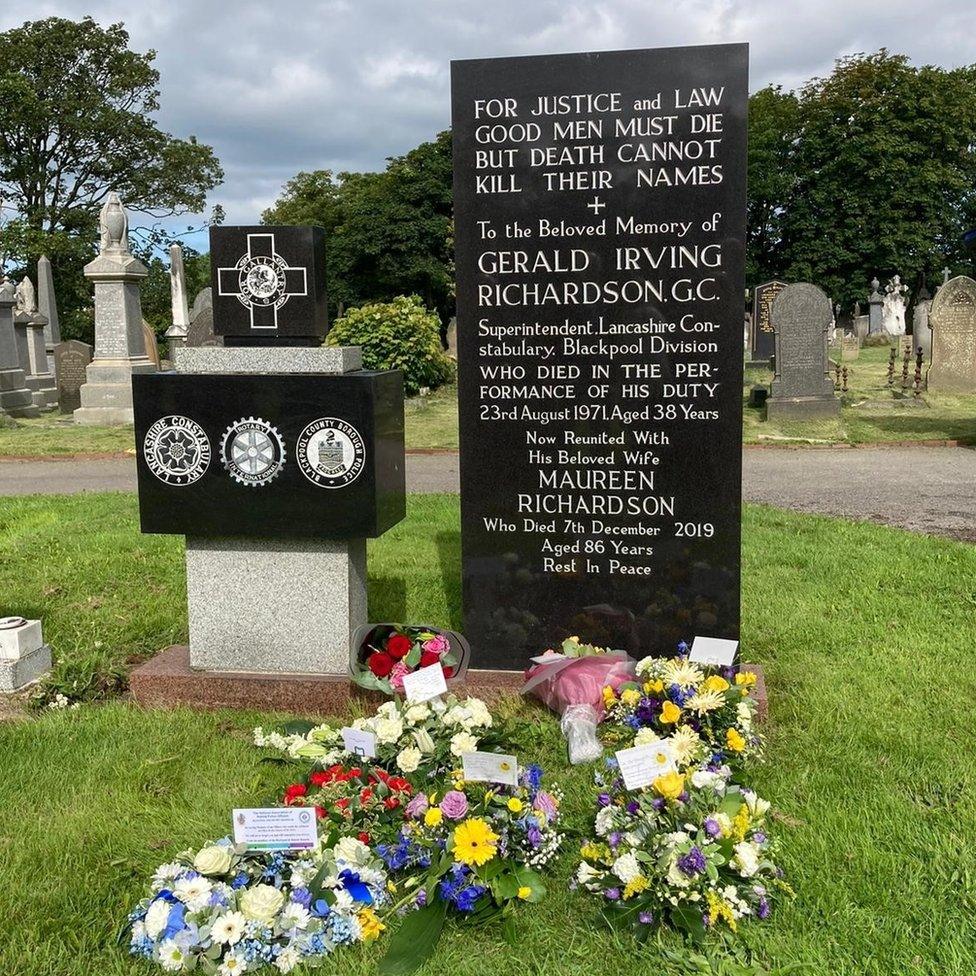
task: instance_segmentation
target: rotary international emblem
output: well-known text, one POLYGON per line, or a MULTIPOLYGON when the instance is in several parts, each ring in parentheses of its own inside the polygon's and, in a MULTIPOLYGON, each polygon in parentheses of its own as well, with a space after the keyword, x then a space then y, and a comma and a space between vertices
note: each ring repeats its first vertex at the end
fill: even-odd
POLYGON ((236 482, 253 487, 265 485, 278 475, 285 461, 285 451, 282 439, 275 427, 259 418, 249 417, 238 421, 228 427, 223 438, 221 452, 224 466, 236 482))
POLYGON ((332 489, 345 487, 355 481, 364 470, 366 454, 363 439, 358 430, 347 422, 337 418, 319 418, 305 427, 298 439, 296 447, 296 457, 299 468, 307 479, 317 486, 332 489))
POLYGON ((148 430, 143 443, 143 454, 147 465, 155 477, 168 485, 181 486, 192 484, 200 479, 209 467, 211 456, 211 445, 202 427, 190 418, 178 415, 171 415, 160 418, 148 430))

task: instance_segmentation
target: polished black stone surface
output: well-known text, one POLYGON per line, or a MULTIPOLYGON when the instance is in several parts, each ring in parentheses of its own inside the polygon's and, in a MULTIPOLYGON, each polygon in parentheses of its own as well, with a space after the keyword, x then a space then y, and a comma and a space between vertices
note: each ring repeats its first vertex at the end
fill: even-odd
POLYGON ((285 345, 318 344, 329 329, 325 280, 325 234, 323 228, 304 226, 219 226, 210 229, 210 246, 213 299, 213 329, 215 335, 224 337, 225 345, 285 345))
POLYGON ((348 538, 378 536, 405 517, 405 493, 402 373, 361 371, 342 375, 230 375, 161 373, 134 375, 133 388, 141 526, 144 532, 185 534, 203 537, 348 538))
POLYGON ((464 617, 474 668, 524 668, 528 657, 570 636, 639 653, 665 653, 696 635, 736 638, 739 633, 741 478, 742 302, 744 287, 747 73, 747 46, 724 46, 454 62, 452 66, 456 256, 457 275, 464 617))
POLYGON ((773 326, 771 312, 772 304, 776 297, 786 286, 785 282, 772 281, 757 285, 754 294, 752 350, 752 359, 757 362, 770 360, 775 355, 775 330, 773 326))

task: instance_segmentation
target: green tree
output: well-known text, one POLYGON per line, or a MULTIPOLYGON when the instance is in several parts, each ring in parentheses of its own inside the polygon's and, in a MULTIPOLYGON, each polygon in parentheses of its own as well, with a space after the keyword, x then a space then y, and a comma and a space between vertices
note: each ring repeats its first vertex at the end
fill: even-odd
POLYGON ((792 156, 797 135, 799 102, 796 96, 776 86, 768 86, 753 94, 749 99, 748 150, 747 265, 747 284, 751 287, 782 274, 782 225, 786 204, 793 186, 792 156))
POLYGON ((446 321, 454 308, 451 165, 451 139, 448 131, 403 156, 390 158, 382 173, 333 173, 329 171, 302 172, 286 184, 282 197, 261 216, 266 223, 310 223, 325 227, 327 234, 327 283, 330 305, 356 305, 364 302, 389 301, 400 294, 417 294, 446 321))
POLYGON ((78 279, 84 258, 91 255, 96 239, 97 213, 109 190, 117 190, 129 210, 160 218, 203 210, 207 192, 220 183, 223 174, 212 149, 192 138, 180 139, 160 130, 153 118, 159 107, 159 75, 153 65, 155 52, 138 53, 128 49, 129 37, 121 23, 102 28, 89 17, 77 21, 53 17, 0 33, 0 197, 18 216, 3 229, 8 259, 26 264, 45 252, 52 256, 59 301, 67 319, 77 307, 78 279))
POLYGON ((799 93, 797 140, 789 161, 793 181, 781 223, 782 266, 787 280, 812 280, 845 305, 864 298, 869 280, 875 273, 882 280, 899 273, 907 283, 938 280, 938 271, 946 262, 957 271, 973 268, 961 236, 976 220, 976 66, 947 70, 930 66, 914 68, 906 57, 882 50, 872 55, 859 54, 838 60, 830 77, 812 79, 799 93))

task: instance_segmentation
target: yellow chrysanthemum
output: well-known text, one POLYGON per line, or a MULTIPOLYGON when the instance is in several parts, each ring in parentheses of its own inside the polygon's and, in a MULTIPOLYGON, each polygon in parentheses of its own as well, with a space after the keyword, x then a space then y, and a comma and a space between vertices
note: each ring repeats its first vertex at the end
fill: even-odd
POLYGON ((480 818, 468 818, 456 827, 454 834, 454 856, 457 861, 470 867, 483 865, 495 856, 499 836, 493 832, 487 822, 480 818))
POLYGON ((669 724, 676 723, 679 719, 681 715, 681 708, 671 701, 665 701, 659 716, 660 721, 664 724, 669 724))
POLYGON ((656 778, 653 782, 653 787, 658 794, 666 799, 674 800, 683 792, 685 779, 683 775, 673 771, 656 778))
POLYGON ((669 739, 674 758, 679 767, 690 765, 702 748, 702 738, 689 726, 679 726, 669 739))
POLYGON ((531 888, 528 886, 520 886, 517 893, 517 897, 521 900, 526 900, 531 896, 532 892, 531 888))
POLYGON ((620 696, 622 703, 627 706, 633 706, 639 703, 641 696, 640 691, 634 688, 628 688, 623 690, 620 696))
POLYGON ((749 672, 738 672, 735 677, 735 681, 736 685, 743 686, 747 688, 752 687, 757 682, 757 677, 755 673, 749 672))
POLYGON ((709 690, 701 690, 685 702, 685 708, 689 711, 702 715, 718 709, 722 707, 724 703, 724 698, 720 692, 709 690))
POLYGON ((616 694, 610 686, 604 686, 602 690, 602 695, 605 706, 609 707, 616 702, 616 694))
POLYGON ((677 684, 681 688, 696 686, 704 679, 704 673, 697 665, 684 659, 676 659, 665 664, 662 676, 665 685, 677 684))
POLYGON ((746 748, 746 739, 741 735, 737 729, 729 727, 726 732, 726 741, 728 748, 735 752, 740 753, 746 748))
POLYGON ((519 813, 523 810, 524 804, 518 797, 510 797, 506 805, 508 810, 513 813, 519 813))
POLYGON ((443 819, 442 811, 437 807, 431 807, 425 812, 424 821, 427 827, 435 827, 440 825, 443 819))
POLYGON ((727 691, 730 687, 729 683, 725 679, 718 675, 711 675, 705 680, 701 686, 702 690, 718 692, 721 693, 727 691))
POLYGON ((361 936, 364 941, 372 941, 378 939, 381 933, 386 927, 370 908, 366 908, 358 913, 357 918, 359 922, 361 931, 361 936))
POLYGON ((649 880, 643 875, 639 875, 627 883, 623 891, 623 899, 627 900, 644 891, 649 887, 649 880))

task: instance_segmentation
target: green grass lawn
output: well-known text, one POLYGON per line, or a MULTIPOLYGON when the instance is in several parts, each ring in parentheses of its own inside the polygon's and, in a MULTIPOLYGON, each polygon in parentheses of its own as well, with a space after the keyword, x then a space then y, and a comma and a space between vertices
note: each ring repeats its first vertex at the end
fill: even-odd
MULTIPOLYGON (((756 788, 775 802, 787 873, 799 896, 768 924, 744 927, 749 967, 725 966, 721 944, 708 943, 702 965, 674 959, 675 937, 642 950, 601 928, 593 901, 565 890, 574 859, 567 853, 546 903, 521 910, 518 946, 508 946, 497 931, 451 928, 425 973, 463 976, 547 974, 723 974, 794 972, 864 976, 971 973, 976 924, 976 794, 976 681, 970 661, 976 634, 973 591, 976 551, 970 546, 869 525, 749 507, 744 524, 743 643, 747 657, 765 664, 771 699, 769 758, 751 774, 756 788)), ((226 832, 231 806, 270 800, 282 784, 282 772, 259 762, 247 733, 262 716, 234 713, 146 712, 117 700, 0 725, 0 969, 3 976, 111 976, 155 972, 114 947, 114 932, 154 866, 179 850, 226 832)), ((84 497, 0 499, 0 588, 6 613, 44 613, 46 634, 58 653, 60 674, 126 670, 126 662, 185 635, 180 542, 138 535, 135 500, 122 494, 84 497)), ((407 521, 370 546, 370 614, 459 623, 457 497, 413 496, 407 521)), ((566 813, 581 828, 591 811, 589 768, 566 769, 556 722, 534 706, 512 705, 510 709, 533 724, 526 741, 568 785, 566 813)), ((343 950, 320 973, 370 973, 379 948, 343 950)))
MULTIPOLYGON (((848 363, 849 391, 838 395, 841 400, 841 414, 838 420, 767 423, 764 410, 744 407, 743 443, 809 442, 859 444, 950 439, 976 445, 976 396, 962 396, 924 392, 925 408, 877 406, 899 401, 887 384, 888 346, 862 348, 859 358, 848 363)), ((0 428, 0 456, 63 456, 76 453, 132 451, 132 428, 103 428, 75 427, 67 417, 49 415, 33 421, 19 421, 17 428, 0 428)), ((407 450, 456 450, 458 446, 457 387, 453 384, 440 388, 427 397, 414 397, 405 402, 405 430, 407 450)), ((766 369, 746 368, 743 392, 745 404, 752 384, 768 385, 773 375, 766 369)), ((901 363, 899 359, 893 392, 901 394, 901 363)), ((910 379, 915 375, 912 363, 910 379)))

